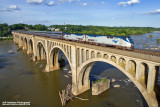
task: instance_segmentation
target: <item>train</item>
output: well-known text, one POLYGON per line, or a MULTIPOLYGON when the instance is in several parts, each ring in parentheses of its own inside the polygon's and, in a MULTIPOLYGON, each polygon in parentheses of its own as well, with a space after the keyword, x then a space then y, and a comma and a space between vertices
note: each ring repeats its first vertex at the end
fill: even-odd
POLYGON ((73 41, 84 42, 91 44, 101 45, 106 46, 110 46, 122 49, 133 50, 134 50, 134 42, 131 38, 130 36, 115 36, 99 35, 92 35, 78 34, 66 33, 62 33, 62 39, 73 41))
POLYGON ((72 41, 82 42, 85 43, 98 45, 105 46, 114 47, 120 49, 130 50, 134 50, 134 42, 130 36, 118 36, 102 35, 96 35, 80 34, 70 33, 60 32, 44 31, 15 31, 18 32, 24 33, 31 34, 39 36, 42 36, 50 38, 61 39, 72 41))

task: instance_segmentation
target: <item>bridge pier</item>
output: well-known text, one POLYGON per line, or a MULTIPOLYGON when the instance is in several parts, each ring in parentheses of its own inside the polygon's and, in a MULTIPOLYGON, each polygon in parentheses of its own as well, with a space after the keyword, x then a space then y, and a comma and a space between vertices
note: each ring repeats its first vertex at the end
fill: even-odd
POLYGON ((147 90, 150 94, 151 93, 154 91, 155 83, 156 73, 156 69, 155 65, 151 64, 149 64, 149 72, 148 79, 147 90))

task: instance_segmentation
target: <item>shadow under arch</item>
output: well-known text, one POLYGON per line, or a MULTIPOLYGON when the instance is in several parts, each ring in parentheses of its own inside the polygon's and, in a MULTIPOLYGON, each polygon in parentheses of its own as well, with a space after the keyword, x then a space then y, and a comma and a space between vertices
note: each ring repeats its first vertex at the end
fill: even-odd
POLYGON ((38 41, 36 47, 37 45, 37 52, 36 50, 37 54, 37 60, 41 60, 46 59, 46 50, 43 43, 40 41, 38 41))
POLYGON ((130 79, 136 86, 145 99, 149 106, 155 106, 153 105, 157 103, 156 99, 153 99, 153 96, 152 96, 148 93, 146 88, 141 85, 141 83, 137 80, 136 80, 134 76, 125 70, 126 69, 122 67, 116 63, 110 60, 109 60, 102 58, 93 58, 91 59, 90 59, 86 61, 79 66, 77 71, 78 71, 77 77, 78 81, 77 79, 78 87, 77 85, 78 89, 78 93, 81 93, 89 89, 90 89, 90 82, 89 77, 90 71, 95 62, 104 62, 113 66, 117 68, 118 69, 130 79))
POLYGON ((58 69, 59 69, 58 56, 58 55, 60 51, 61 50, 67 59, 70 67, 71 69, 71 73, 73 69, 71 68, 73 68, 70 60, 69 57, 68 57, 66 52, 59 46, 54 46, 50 49, 49 53, 49 57, 50 61, 49 59, 50 69, 52 71, 58 69), (54 64, 56 66, 53 66, 53 62, 54 64), (54 63, 53 61, 54 59, 54 63))
POLYGON ((32 39, 29 39, 29 53, 33 53, 33 43, 32 39))
POLYGON ((28 44, 27 46, 28 43, 27 38, 24 38, 24 49, 28 49, 28 44))
POLYGON ((21 35, 20 39, 21 37, 20 42, 22 46, 24 45, 23 42, 23 37, 21 35))

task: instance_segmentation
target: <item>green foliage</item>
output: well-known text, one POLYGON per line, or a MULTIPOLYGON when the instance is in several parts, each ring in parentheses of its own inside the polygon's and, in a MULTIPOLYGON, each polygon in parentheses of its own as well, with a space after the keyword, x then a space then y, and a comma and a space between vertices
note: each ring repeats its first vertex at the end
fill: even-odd
POLYGON ((25 24, 23 24, 19 23, 21 24, 16 24, 10 25, 11 30, 21 30, 25 29, 25 24))
MULTIPOLYGON (((48 26, 51 27, 60 29, 60 31, 68 33, 86 34, 97 35, 105 35, 120 36, 135 35, 139 35, 152 32, 155 31, 160 31, 160 28, 144 27, 113 27, 99 26, 95 26, 87 25, 89 26, 77 25, 50 25, 52 26, 48 26)), ((11 30, 28 30, 45 31, 50 31, 47 29, 49 27, 47 26, 41 24, 33 25, 23 24, 19 23, 21 24, 16 24, 10 25, 10 26, 5 23, 4 24, 0 24, 0 37, 8 37, 8 35, 11 35, 11 30)), ((158 39, 157 41, 159 41, 158 39)))
POLYGON ((41 31, 43 31, 47 30, 47 27, 44 25, 39 24, 34 26, 33 25, 33 29, 41 31))
POLYGON ((98 26, 90 26, 74 25, 51 25, 50 27, 56 28, 60 29, 60 31, 68 33, 72 33, 85 34, 102 35, 106 35, 119 36, 137 35, 139 35, 152 32, 155 31, 160 31, 160 29, 159 28, 145 27, 114 27, 98 26), (66 26, 66 30, 65 28, 66 26))
POLYGON ((147 36, 151 38, 154 36, 152 35, 147 36))
POLYGON ((6 38, 0 38, 0 40, 6 40, 12 38, 8 36, 11 35, 11 30, 35 30, 42 31, 47 30, 47 26, 39 24, 37 25, 32 26, 34 25, 21 24, 20 22, 20 24, 16 24, 10 25, 10 26, 5 23, 4 24, 0 24, 0 37, 8 37, 6 38))
POLYGON ((11 31, 10 27, 5 23, 4 24, 0 24, 0 37, 5 37, 9 35, 11 31))
POLYGON ((144 45, 145 49, 148 45, 146 44, 144 45))
POLYGON ((103 83, 108 81, 108 79, 106 78, 102 78, 94 82, 92 80, 92 84, 96 84, 102 82, 103 82, 103 83))
POLYGON ((159 39, 158 37, 157 42, 160 43, 160 38, 159 39))

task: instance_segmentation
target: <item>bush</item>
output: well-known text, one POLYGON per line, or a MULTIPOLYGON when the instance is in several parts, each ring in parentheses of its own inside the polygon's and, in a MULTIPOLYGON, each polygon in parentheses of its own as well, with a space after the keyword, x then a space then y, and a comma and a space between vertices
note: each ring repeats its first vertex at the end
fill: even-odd
POLYGON ((154 36, 152 35, 147 36, 151 38, 154 36))

